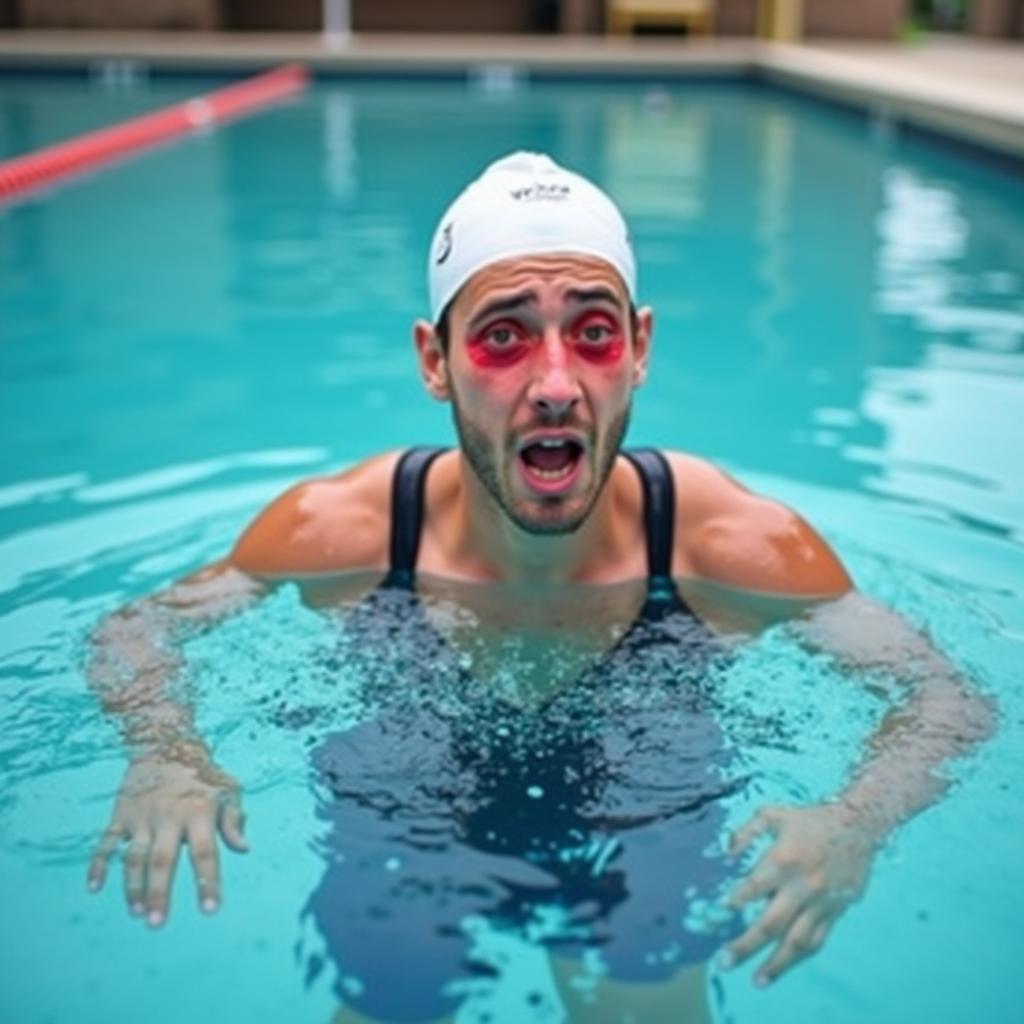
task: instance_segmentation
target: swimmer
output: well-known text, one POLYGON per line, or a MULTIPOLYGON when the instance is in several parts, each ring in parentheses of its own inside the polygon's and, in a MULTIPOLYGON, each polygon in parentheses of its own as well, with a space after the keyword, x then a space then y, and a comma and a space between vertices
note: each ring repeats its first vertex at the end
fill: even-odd
MULTIPOLYGON (((724 969, 762 954, 754 979, 765 986, 822 947, 839 916, 863 893, 877 851, 894 828, 939 799, 948 784, 936 769, 980 742, 993 731, 994 710, 925 638, 896 616, 859 595, 840 559, 815 529, 790 508, 752 492, 705 460, 679 451, 628 452, 622 448, 634 394, 648 376, 654 329, 654 311, 638 303, 634 256, 624 220, 610 198, 590 182, 540 154, 516 153, 492 164, 455 199, 438 224, 428 256, 430 315, 412 327, 418 367, 428 395, 451 406, 458 444, 446 451, 415 449, 376 455, 340 474, 301 482, 262 510, 223 560, 106 618, 95 632, 90 677, 105 709, 120 717, 132 757, 111 820, 88 867, 89 888, 102 887, 112 855, 125 842, 124 888, 129 909, 157 928, 167 919, 171 885, 183 846, 190 855, 202 910, 213 913, 221 901, 218 837, 235 852, 247 849, 239 786, 214 760, 194 725, 192 708, 171 690, 180 637, 246 608, 281 582, 296 582, 312 605, 358 598, 378 588, 498 583, 526 587, 584 584, 613 593, 616 621, 644 621, 669 606, 711 634, 752 633, 783 618, 792 619, 807 641, 844 664, 892 679, 892 704, 846 786, 826 804, 764 807, 731 838, 737 856, 764 839, 768 846, 730 896, 734 909, 764 903, 763 909, 718 955, 724 969)), ((549 611, 525 601, 493 620, 492 631, 539 627, 549 611)), ((609 1006, 626 1006, 637 992, 608 978, 609 1006)), ((702 986, 685 972, 665 1006, 702 986)))

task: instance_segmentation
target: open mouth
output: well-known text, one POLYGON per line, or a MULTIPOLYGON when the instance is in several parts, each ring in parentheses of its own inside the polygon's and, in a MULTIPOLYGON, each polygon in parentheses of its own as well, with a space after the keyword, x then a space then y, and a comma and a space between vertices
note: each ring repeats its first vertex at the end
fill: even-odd
POLYGON ((523 447, 519 454, 521 465, 528 480, 532 485, 544 490, 560 489, 573 481, 581 465, 584 451, 583 446, 576 440, 569 438, 542 438, 523 447))

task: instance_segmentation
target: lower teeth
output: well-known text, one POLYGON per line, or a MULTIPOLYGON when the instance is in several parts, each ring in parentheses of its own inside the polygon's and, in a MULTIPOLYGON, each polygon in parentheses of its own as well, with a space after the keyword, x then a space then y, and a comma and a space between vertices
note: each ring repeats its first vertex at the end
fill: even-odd
POLYGON ((545 480, 554 480, 568 475, 574 467, 572 463, 563 468, 555 470, 545 470, 534 467, 531 467, 531 472, 536 476, 545 480))

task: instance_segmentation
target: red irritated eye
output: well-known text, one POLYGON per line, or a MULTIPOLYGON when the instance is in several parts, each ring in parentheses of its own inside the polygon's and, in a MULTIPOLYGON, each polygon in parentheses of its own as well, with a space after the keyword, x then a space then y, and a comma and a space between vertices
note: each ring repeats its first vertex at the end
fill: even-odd
POLYGON ((625 341, 621 327, 616 319, 607 314, 590 312, 584 315, 573 325, 572 334, 574 344, 578 352, 590 361, 602 363, 612 363, 620 358, 625 348, 625 341))
POLYGON ((529 341, 522 326, 515 322, 503 320, 489 324, 468 338, 468 354, 475 365, 482 367, 498 367, 507 366, 517 362, 527 354, 529 341))

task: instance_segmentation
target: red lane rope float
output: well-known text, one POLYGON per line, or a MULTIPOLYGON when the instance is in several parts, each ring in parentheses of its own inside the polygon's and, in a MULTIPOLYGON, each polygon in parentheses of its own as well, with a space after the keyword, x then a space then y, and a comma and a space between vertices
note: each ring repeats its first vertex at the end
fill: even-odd
POLYGON ((0 201, 117 159, 137 150, 193 132, 251 112, 260 107, 282 100, 303 90, 309 82, 308 70, 298 65, 284 65, 276 69, 196 98, 5 161, 0 161, 0 201))

